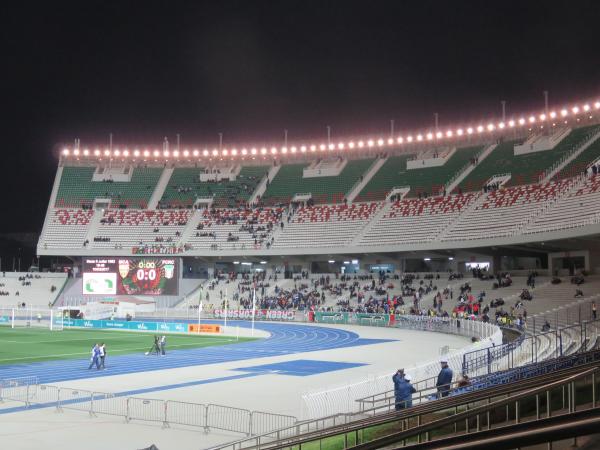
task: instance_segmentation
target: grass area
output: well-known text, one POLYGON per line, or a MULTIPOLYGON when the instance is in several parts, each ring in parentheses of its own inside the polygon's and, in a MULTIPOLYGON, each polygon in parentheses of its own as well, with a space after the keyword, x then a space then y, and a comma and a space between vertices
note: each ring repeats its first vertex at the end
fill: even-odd
MULTIPOLYGON (((95 343, 105 342, 108 356, 145 352, 149 350, 152 346, 155 333, 134 332, 111 330, 79 329, 66 329, 62 331, 53 331, 43 328, 20 328, 0 327, 0 364, 13 364, 28 363, 49 360, 78 359, 89 359, 91 348, 95 343)), ((167 334, 167 352, 177 349, 186 349, 224 345, 252 340, 256 338, 241 338, 218 336, 175 334, 167 334)))

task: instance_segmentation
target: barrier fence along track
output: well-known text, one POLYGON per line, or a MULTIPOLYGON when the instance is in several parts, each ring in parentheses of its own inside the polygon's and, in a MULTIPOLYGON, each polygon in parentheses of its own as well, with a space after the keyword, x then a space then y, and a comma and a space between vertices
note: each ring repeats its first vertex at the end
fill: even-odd
POLYGON ((29 386, 37 386, 38 382, 38 377, 33 376, 29 377, 6 379, 0 379, 0 403, 9 400, 23 402, 27 402, 29 394, 29 386))
MULTIPOLYGON (((397 328, 455 334, 472 337, 477 336, 481 341, 470 346, 445 355, 449 365, 457 374, 462 373, 464 354, 479 349, 501 344, 502 340, 502 331, 498 326, 480 321, 423 316, 411 316, 397 315, 395 322, 389 326, 397 328)), ((303 401, 303 419, 313 419, 323 416, 332 416, 339 413, 355 412, 360 408, 356 400, 392 389, 391 377, 394 373, 387 373, 376 376, 367 377, 353 383, 305 393, 302 397, 303 401)), ((415 367, 405 368, 415 380, 425 380, 436 376, 439 372, 439 360, 435 360, 415 367)), ((341 314, 337 319, 337 323, 360 323, 360 316, 355 314, 341 314)))
POLYGON ((57 411, 70 410, 85 412, 94 417, 99 414, 123 417, 126 422, 139 421, 162 423, 163 428, 173 424, 199 428, 207 433, 212 429, 241 433, 247 436, 266 433, 286 427, 293 426, 297 423, 296 417, 292 416, 244 409, 214 404, 199 404, 165 400, 120 396, 116 394, 87 391, 50 385, 38 384, 36 376, 19 379, 8 379, 0 380, 0 402, 10 401, 24 403, 27 408, 36 405, 54 407, 57 411))

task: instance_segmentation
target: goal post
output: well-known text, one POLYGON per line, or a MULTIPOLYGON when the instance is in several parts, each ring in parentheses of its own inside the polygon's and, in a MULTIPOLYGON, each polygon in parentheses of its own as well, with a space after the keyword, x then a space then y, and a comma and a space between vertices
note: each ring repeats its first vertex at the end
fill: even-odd
POLYGON ((50 330, 53 331, 63 331, 64 329, 64 315, 62 311, 61 310, 57 310, 57 311, 51 309, 50 312, 50 330))
POLYGON ((0 326, 7 326, 11 328, 45 328, 54 331, 62 331, 64 328, 64 320, 62 311, 45 308, 32 308, 0 308, 0 326))

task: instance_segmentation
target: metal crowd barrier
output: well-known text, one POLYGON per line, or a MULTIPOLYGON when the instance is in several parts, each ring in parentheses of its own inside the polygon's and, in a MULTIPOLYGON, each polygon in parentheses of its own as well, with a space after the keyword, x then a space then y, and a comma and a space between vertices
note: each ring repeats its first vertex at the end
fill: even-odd
POLYGON ((120 396, 116 394, 97 392, 40 384, 35 376, 12 379, 0 379, 0 402, 12 401, 25 404, 25 408, 35 405, 54 407, 56 411, 71 410, 86 412, 93 417, 99 414, 123 417, 126 422, 139 421, 159 423, 164 427, 174 424, 198 428, 207 433, 212 429, 244 434, 248 436, 267 433, 283 428, 293 426, 298 422, 296 417, 292 416, 244 409, 214 404, 199 404, 165 400, 120 396))
POLYGON ((38 378, 34 376, 29 377, 25 377, 6 379, 0 379, 0 403, 9 400, 23 402, 27 403, 29 396, 29 386, 37 386, 38 382, 38 378))

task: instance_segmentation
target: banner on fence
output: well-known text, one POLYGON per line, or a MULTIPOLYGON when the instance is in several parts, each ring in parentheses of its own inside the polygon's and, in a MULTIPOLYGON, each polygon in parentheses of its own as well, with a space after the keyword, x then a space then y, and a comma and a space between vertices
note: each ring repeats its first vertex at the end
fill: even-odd
POLYGON ((221 326, 219 325, 205 324, 188 324, 188 332, 193 333, 197 333, 201 332, 206 333, 220 333, 221 331, 221 326))
POLYGON ((75 327, 101 329, 118 329, 134 331, 154 331, 180 333, 184 333, 188 332, 187 324, 183 323, 153 322, 125 321, 98 320, 72 319, 64 318, 64 327, 75 327))
POLYGON ((314 321, 318 323, 325 323, 354 324, 374 326, 386 326, 393 325, 395 321, 394 315, 384 314, 354 313, 342 312, 314 312, 314 321))
MULTIPOLYGON (((254 311, 256 320, 290 321, 295 321, 295 311, 258 309, 254 311)), ((218 309, 214 311, 214 318, 224 318, 226 313, 228 319, 246 319, 251 320, 253 311, 251 309, 243 310, 228 310, 218 309)))

